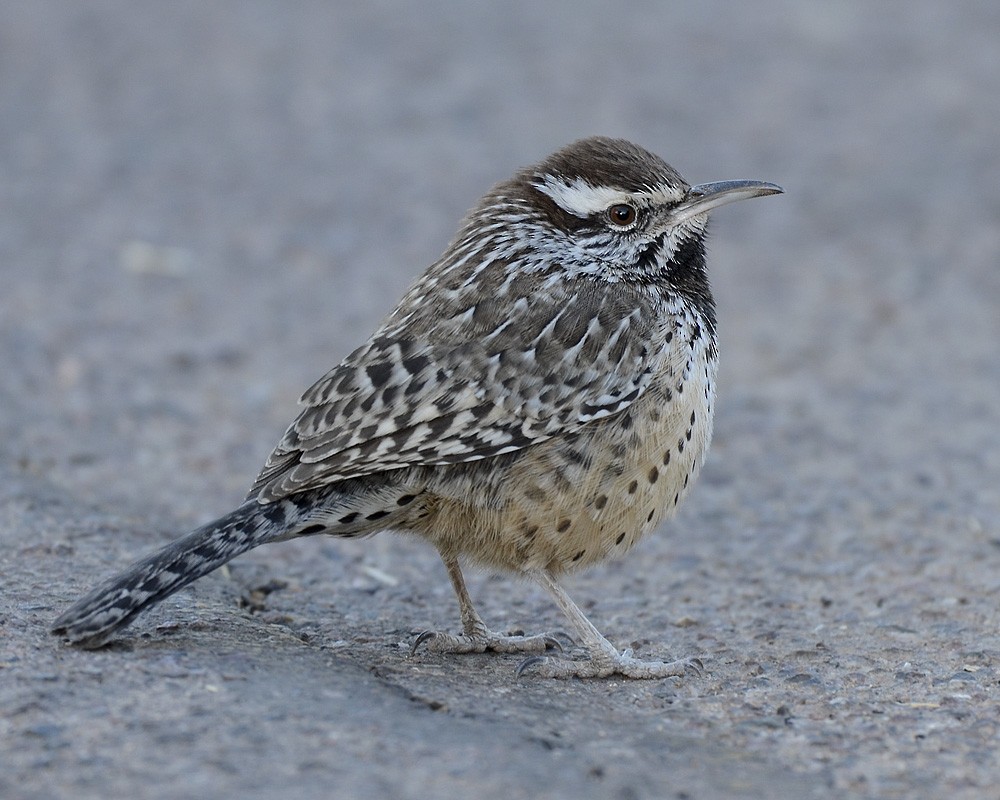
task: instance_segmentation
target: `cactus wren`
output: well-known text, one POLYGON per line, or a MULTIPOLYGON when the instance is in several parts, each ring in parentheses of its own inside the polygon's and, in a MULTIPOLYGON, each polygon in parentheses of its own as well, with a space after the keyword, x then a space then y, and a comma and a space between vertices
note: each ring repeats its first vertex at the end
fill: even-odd
POLYGON ((711 434, 717 360, 715 312, 704 265, 707 212, 730 201, 782 192, 770 182, 730 181, 690 186, 661 158, 627 141, 597 137, 577 141, 493 188, 467 216, 446 252, 415 283, 372 336, 303 395, 304 408, 268 459, 242 506, 194 531, 100 585, 59 616, 51 631, 85 647, 98 647, 145 609, 247 550, 264 543, 316 534, 355 538, 386 529, 420 534, 438 548, 458 597, 463 633, 425 632, 415 642, 437 652, 539 653, 559 646, 552 634, 506 635, 491 631, 475 611, 463 578, 459 559, 528 576, 544 586, 570 621, 588 659, 530 656, 518 668, 551 677, 623 675, 638 678, 673 676, 698 666, 697 659, 644 662, 618 650, 593 626, 558 583, 559 576, 625 553, 677 507, 700 468, 711 434))

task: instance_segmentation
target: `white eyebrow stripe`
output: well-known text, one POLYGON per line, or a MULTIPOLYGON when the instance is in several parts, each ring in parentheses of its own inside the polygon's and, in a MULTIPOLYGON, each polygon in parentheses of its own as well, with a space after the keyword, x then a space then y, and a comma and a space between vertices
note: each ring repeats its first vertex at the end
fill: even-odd
POLYGON ((566 212, 582 218, 588 217, 617 203, 623 202, 629 198, 628 194, 620 190, 609 187, 595 187, 578 178, 569 183, 548 177, 544 181, 533 184, 537 189, 547 195, 566 212))
POLYGON ((532 186, 548 196, 565 211, 578 217, 585 218, 602 211, 618 203, 649 205, 658 205, 678 202, 683 196, 681 191, 664 187, 650 188, 637 192, 629 192, 616 188, 605 186, 593 186, 581 178, 577 178, 569 182, 547 175, 543 180, 536 181, 532 186))

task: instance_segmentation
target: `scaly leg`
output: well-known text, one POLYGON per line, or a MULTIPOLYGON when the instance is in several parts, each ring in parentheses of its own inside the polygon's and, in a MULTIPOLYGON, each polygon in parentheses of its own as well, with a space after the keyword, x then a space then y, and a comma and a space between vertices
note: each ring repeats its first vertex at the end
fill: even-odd
POLYGON ((552 634, 541 634, 532 636, 499 634, 490 630, 475 610, 456 557, 442 554, 442 558, 448 571, 459 605, 464 634, 456 635, 433 631, 424 631, 417 638, 411 651, 415 652, 420 645, 426 642, 430 651, 440 653, 482 653, 488 651, 504 653, 539 653, 551 649, 562 649, 561 644, 552 634))
POLYGON ((530 657, 520 664, 517 670, 519 676, 529 669, 539 676, 556 678, 585 677, 605 677, 618 674, 628 677, 645 679, 682 676, 689 672, 700 674, 703 666, 698 658, 684 659, 672 662, 644 661, 632 657, 630 649, 620 653, 597 629, 576 605, 565 591, 548 572, 542 571, 532 575, 548 591, 571 622, 579 635, 580 644, 589 651, 589 660, 577 661, 539 656, 530 657))

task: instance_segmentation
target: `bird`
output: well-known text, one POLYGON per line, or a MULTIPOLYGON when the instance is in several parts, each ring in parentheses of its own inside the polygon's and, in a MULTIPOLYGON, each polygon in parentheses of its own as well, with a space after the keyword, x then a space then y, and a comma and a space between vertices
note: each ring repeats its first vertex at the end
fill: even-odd
POLYGON ((712 432, 718 361, 716 312, 705 266, 708 212, 732 201, 781 193, 781 187, 764 181, 736 180, 690 185, 659 156, 624 139, 596 136, 575 141, 493 187, 467 215, 443 255, 416 280, 371 336, 303 394, 300 412, 271 453, 243 502, 231 512, 189 533, 102 583, 67 609, 52 623, 51 632, 82 648, 99 648, 147 608, 239 555, 264 543, 322 534, 352 539, 387 530, 418 535, 437 548, 458 600, 462 632, 424 631, 412 645, 437 653, 524 653, 516 672, 552 678, 594 677, 663 678, 700 671, 700 659, 643 660, 617 648, 591 623, 562 586, 564 576, 626 553, 678 508, 702 466, 712 432), (469 564, 532 579, 546 590, 569 622, 574 634, 495 632, 477 614, 462 571, 469 564), (573 640, 582 652, 565 655, 562 639, 573 640))

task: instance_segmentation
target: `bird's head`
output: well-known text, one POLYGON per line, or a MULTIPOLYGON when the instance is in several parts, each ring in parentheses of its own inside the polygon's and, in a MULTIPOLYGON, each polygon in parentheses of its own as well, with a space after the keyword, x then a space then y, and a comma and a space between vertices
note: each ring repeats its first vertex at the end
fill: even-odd
POLYGON ((499 186, 492 196, 514 202, 525 213, 520 224, 505 229, 539 251, 539 266, 557 264, 570 273, 588 274, 611 282, 628 281, 645 283, 668 282, 685 269, 704 270, 704 240, 709 211, 729 202, 782 192, 781 188, 771 183, 743 180, 690 185, 660 157, 626 140, 594 136, 570 144, 534 166, 522 170, 510 181, 499 186))

